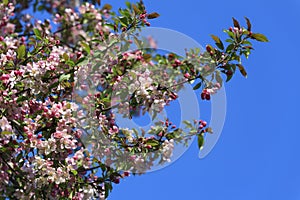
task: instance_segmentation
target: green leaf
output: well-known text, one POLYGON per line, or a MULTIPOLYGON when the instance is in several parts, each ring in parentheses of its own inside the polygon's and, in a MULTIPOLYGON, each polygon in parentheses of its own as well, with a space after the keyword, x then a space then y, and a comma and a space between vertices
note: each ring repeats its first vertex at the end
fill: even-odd
POLYGON ((251 24, 250 20, 246 17, 245 17, 247 24, 247 29, 250 33, 251 29, 251 24))
POLYGON ((67 75, 64 74, 59 77, 59 82, 60 82, 70 79, 71 75, 72 74, 65 74, 67 75))
POLYGON ((104 102, 108 103, 111 102, 110 98, 109 98, 105 97, 107 98, 102 98, 101 101, 104 102))
POLYGON ((251 36, 251 38, 257 40, 258 41, 265 42, 269 42, 269 41, 265 35, 258 33, 253 33, 251 36))
POLYGON ((71 172, 76 176, 78 174, 77 170, 72 170, 71 172))
POLYGON ((81 44, 85 51, 89 54, 90 54, 90 47, 87 43, 83 42, 81 44))
POLYGON ((157 147, 159 145, 159 141, 158 141, 154 139, 150 139, 145 143, 152 146, 153 147, 157 147))
POLYGON ((139 8, 135 5, 133 4, 132 6, 135 13, 136 14, 140 14, 141 12, 139 8))
POLYGON ((73 195, 73 192, 75 191, 72 190, 69 195, 68 198, 71 199, 72 199, 73 195))
POLYGON ((3 0, 3 4, 6 5, 10 2, 7 0, 3 0))
POLYGON ((107 198, 108 197, 110 192, 112 189, 112 184, 110 182, 106 182, 104 183, 105 185, 105 198, 107 198))
POLYGON ((131 6, 131 3, 127 1, 125 3, 128 9, 129 8, 130 10, 131 6))
POLYGON ((157 113, 154 109, 152 112, 152 115, 151 118, 153 122, 155 120, 157 116, 157 113))
POLYGON ((64 53, 63 56, 64 60, 67 61, 69 60, 69 57, 67 53, 64 53))
POLYGON ((76 65, 77 65, 83 62, 86 58, 85 57, 81 57, 76 63, 76 65))
POLYGON ((5 135, 9 135, 13 133, 8 131, 7 131, 4 131, 0 132, 0 134, 5 135))
POLYGON ((187 120, 183 120, 183 122, 186 126, 186 128, 191 129, 193 129, 193 127, 190 121, 187 120))
POLYGON ((44 5, 40 5, 39 7, 38 5, 38 11, 41 11, 45 9, 45 6, 44 5))
POLYGON ((35 35, 37 38, 37 39, 42 40, 42 38, 40 30, 39 30, 35 28, 34 30, 33 28, 33 31, 35 35))
POLYGON ((226 29, 225 28, 224 32, 227 33, 230 38, 235 39, 235 34, 232 32, 226 29))
POLYGON ((233 43, 234 41, 231 39, 226 39, 225 41, 229 43, 233 43))
POLYGON ((222 50, 224 49, 224 46, 222 42, 218 36, 212 35, 211 36, 213 40, 214 40, 216 45, 222 50))
POLYGON ((196 90, 200 88, 202 84, 202 82, 200 82, 196 84, 193 88, 193 90, 196 90))
POLYGON ((136 79, 137 76, 136 73, 135 73, 131 71, 129 71, 130 78, 131 77, 134 79, 136 79))
POLYGON ((116 68, 117 75, 121 76, 122 74, 123 76, 123 72, 118 68, 116 68))
POLYGON ((126 9, 123 9, 122 11, 122 15, 123 15, 128 18, 126 19, 131 23, 132 22, 131 17, 131 15, 130 10, 126 9))
POLYGON ((197 134, 198 131, 196 129, 192 129, 189 133, 189 134, 193 135, 197 134))
POLYGON ((28 99, 28 97, 24 96, 20 96, 18 97, 16 102, 19 103, 24 101, 28 99))
POLYGON ((216 76, 215 77, 217 82, 222 86, 223 82, 223 80, 221 76, 220 71, 216 71, 216 76))
POLYGON ((19 59, 23 59, 25 57, 26 53, 26 49, 25 45, 22 45, 18 47, 17 52, 17 58, 19 59))
POLYGON ((252 46, 252 43, 250 41, 246 40, 245 39, 242 43, 242 44, 246 44, 252 46))
POLYGON ((156 18, 160 16, 161 15, 156 12, 154 12, 147 15, 148 20, 149 19, 153 19, 156 18))
POLYGON ((236 65, 234 64, 230 64, 231 69, 233 72, 234 74, 236 70, 236 65))
POLYGON ((144 54, 143 57, 146 62, 150 62, 152 58, 152 55, 150 54, 144 54))
POLYGON ((234 52, 232 56, 231 55, 231 60, 235 60, 239 62, 241 62, 241 57, 234 52))
POLYGON ((169 133, 164 136, 169 140, 176 138, 175 137, 175 132, 176 134, 175 130, 174 132, 169 133))
POLYGON ((70 59, 66 61, 66 64, 70 66, 70 67, 74 67, 75 65, 75 63, 71 60, 70 59))
POLYGON ((231 44, 227 46, 226 51, 228 53, 230 53, 234 47, 234 44, 231 44))
POLYGON ((239 23, 236 19, 232 17, 233 22, 234 26, 235 27, 239 29, 240 29, 240 27, 239 23))
POLYGON ((133 39, 134 39, 134 42, 138 49, 141 49, 143 44, 142 45, 142 41, 140 41, 135 35, 133 39))
MULTIPOLYGON (((23 154, 21 153, 19 153, 16 159, 18 162, 23 158, 23 154)), ((21 164, 21 166, 22 166, 22 165, 21 164)))
POLYGON ((51 86, 50 84, 49 91, 50 91, 54 88, 56 88, 59 84, 59 82, 57 82, 53 83, 51 86))
POLYGON ((243 29, 242 33, 245 35, 249 35, 250 33, 250 31, 249 31, 244 28, 243 29))
POLYGON ((198 137, 198 148, 201 149, 203 148, 204 142, 204 138, 202 134, 199 134, 198 137))
POLYGON ((241 74, 246 78, 247 78, 247 73, 245 69, 241 64, 237 64, 237 65, 239 69, 241 74))
POLYGON ((127 17, 123 16, 122 16, 120 17, 119 18, 120 22, 123 27, 127 27, 128 25, 128 21, 127 17))

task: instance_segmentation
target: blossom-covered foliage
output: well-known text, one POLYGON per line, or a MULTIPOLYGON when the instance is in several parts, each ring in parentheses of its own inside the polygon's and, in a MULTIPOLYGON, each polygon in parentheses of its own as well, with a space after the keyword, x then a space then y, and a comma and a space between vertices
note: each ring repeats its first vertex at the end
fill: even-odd
POLYGON ((161 55, 156 50, 156 45, 153 40, 139 38, 137 34, 140 28, 150 26, 150 20, 158 17, 159 13, 147 12, 142 1, 135 4, 126 3, 126 7, 115 13, 110 5, 100 5, 100 1, 90 2, 41 0, 31 1, 9 1, 5 0, 0 5, 0 153, 0 199, 89 199, 94 198, 105 199, 112 189, 113 184, 117 184, 131 172, 135 174, 142 174, 155 165, 170 161, 175 144, 185 144, 193 136, 198 136, 199 149, 203 146, 204 136, 207 132, 212 132, 205 121, 197 119, 193 122, 185 121, 186 130, 178 128, 167 119, 155 123, 150 130, 138 130, 118 126, 117 114, 129 119, 149 112, 154 117, 172 102, 179 98, 178 93, 186 84, 196 81, 194 88, 204 100, 210 100, 211 96, 221 88, 223 83, 222 72, 229 82, 237 67, 244 76, 248 75, 241 63, 241 56, 248 57, 252 49, 251 39, 266 42, 268 38, 258 33, 252 33, 250 21, 246 18, 247 28, 241 27, 237 20, 233 19, 235 27, 225 30, 229 38, 227 47, 217 36, 212 36, 216 44, 216 48, 207 44, 205 53, 195 49, 187 50, 185 59, 174 54, 161 55), (29 6, 37 12, 48 13, 49 19, 42 21, 28 13, 29 6), (132 44, 138 49, 130 51, 132 44))

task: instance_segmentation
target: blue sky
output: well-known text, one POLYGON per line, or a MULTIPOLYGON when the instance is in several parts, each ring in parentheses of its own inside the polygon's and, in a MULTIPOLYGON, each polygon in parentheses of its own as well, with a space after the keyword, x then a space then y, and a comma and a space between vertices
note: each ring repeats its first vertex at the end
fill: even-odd
MULTIPOLYGON (((255 50, 248 61, 243 62, 248 72, 248 78, 244 79, 238 74, 226 85, 227 101, 227 113, 225 125, 220 139, 211 153, 201 161, 198 157, 198 150, 195 142, 182 157, 167 168, 141 176, 131 177, 122 181, 120 185, 115 186, 109 200, 116 200, 125 199, 136 200, 140 199, 147 200, 183 199, 194 200, 198 199, 213 200, 283 200, 300 200, 300 149, 299 112, 300 92, 298 79, 300 72, 298 47, 300 43, 298 38, 300 34, 300 4, 297 0, 275 1, 268 1, 255 0, 249 1, 227 0, 203 1, 187 0, 183 1, 175 0, 154 1, 144 0, 149 12, 156 11, 161 14, 160 18, 151 21, 152 26, 168 28, 181 32, 193 38, 203 45, 211 43, 210 34, 225 36, 222 32, 223 28, 231 27, 231 17, 235 17, 242 22, 244 15, 251 19, 254 31, 261 32, 268 36, 270 43, 254 43, 255 50)), ((123 1, 101 1, 105 3, 110 3, 116 8, 123 6, 123 1)))

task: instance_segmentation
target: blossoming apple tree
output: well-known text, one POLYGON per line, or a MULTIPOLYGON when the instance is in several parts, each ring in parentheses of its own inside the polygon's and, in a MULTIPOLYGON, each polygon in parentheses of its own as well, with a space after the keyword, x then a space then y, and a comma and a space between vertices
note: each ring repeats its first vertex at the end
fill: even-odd
POLYGON ((163 54, 157 51, 155 43, 149 38, 141 38, 138 34, 141 28, 150 26, 150 20, 159 17, 159 13, 147 11, 142 1, 134 4, 127 2, 124 9, 119 9, 116 13, 109 4, 102 5, 99 1, 88 2, 43 0, 27 1, 12 1, 4 0, 0 5, 0 146, 0 199, 90 199, 94 198, 105 199, 109 194, 114 184, 118 184, 120 180, 132 174, 143 174, 155 164, 161 165, 170 160, 175 145, 187 143, 193 136, 197 136, 199 148, 204 145, 204 135, 212 132, 204 120, 185 121, 186 129, 177 128, 169 119, 157 120, 149 130, 139 130, 118 126, 117 114, 129 119, 149 112, 154 119, 167 105, 179 98, 178 93, 185 85, 193 82, 193 89, 197 91, 203 100, 210 100, 212 94, 222 87, 223 77, 227 83, 237 70, 246 78, 247 74, 241 62, 242 57, 248 57, 253 49, 251 40, 267 42, 267 38, 263 34, 252 32, 251 22, 246 17, 246 28, 241 26, 237 20, 233 18, 233 26, 224 31, 228 37, 225 44, 219 37, 212 35, 216 47, 208 45, 203 52, 198 49, 187 50, 185 58, 171 53, 163 54), (50 18, 42 21, 38 18, 46 14, 50 18))

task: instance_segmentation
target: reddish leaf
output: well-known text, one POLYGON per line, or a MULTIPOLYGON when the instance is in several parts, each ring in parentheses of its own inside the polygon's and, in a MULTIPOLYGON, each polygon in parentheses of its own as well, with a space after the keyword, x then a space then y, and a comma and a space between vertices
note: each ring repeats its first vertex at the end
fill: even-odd
POLYGON ((247 24, 247 29, 250 33, 251 29, 251 25, 250 20, 246 17, 245 17, 247 24))
POLYGON ((247 78, 247 73, 245 69, 241 64, 237 64, 238 67, 242 75, 246 78, 247 78))
POLYGON ((232 18, 234 26, 235 27, 239 29, 240 29, 240 26, 238 21, 234 18, 232 18))
POLYGON ((158 13, 154 12, 155 13, 151 13, 147 15, 148 20, 149 19, 153 19, 156 18, 160 16, 158 13))

